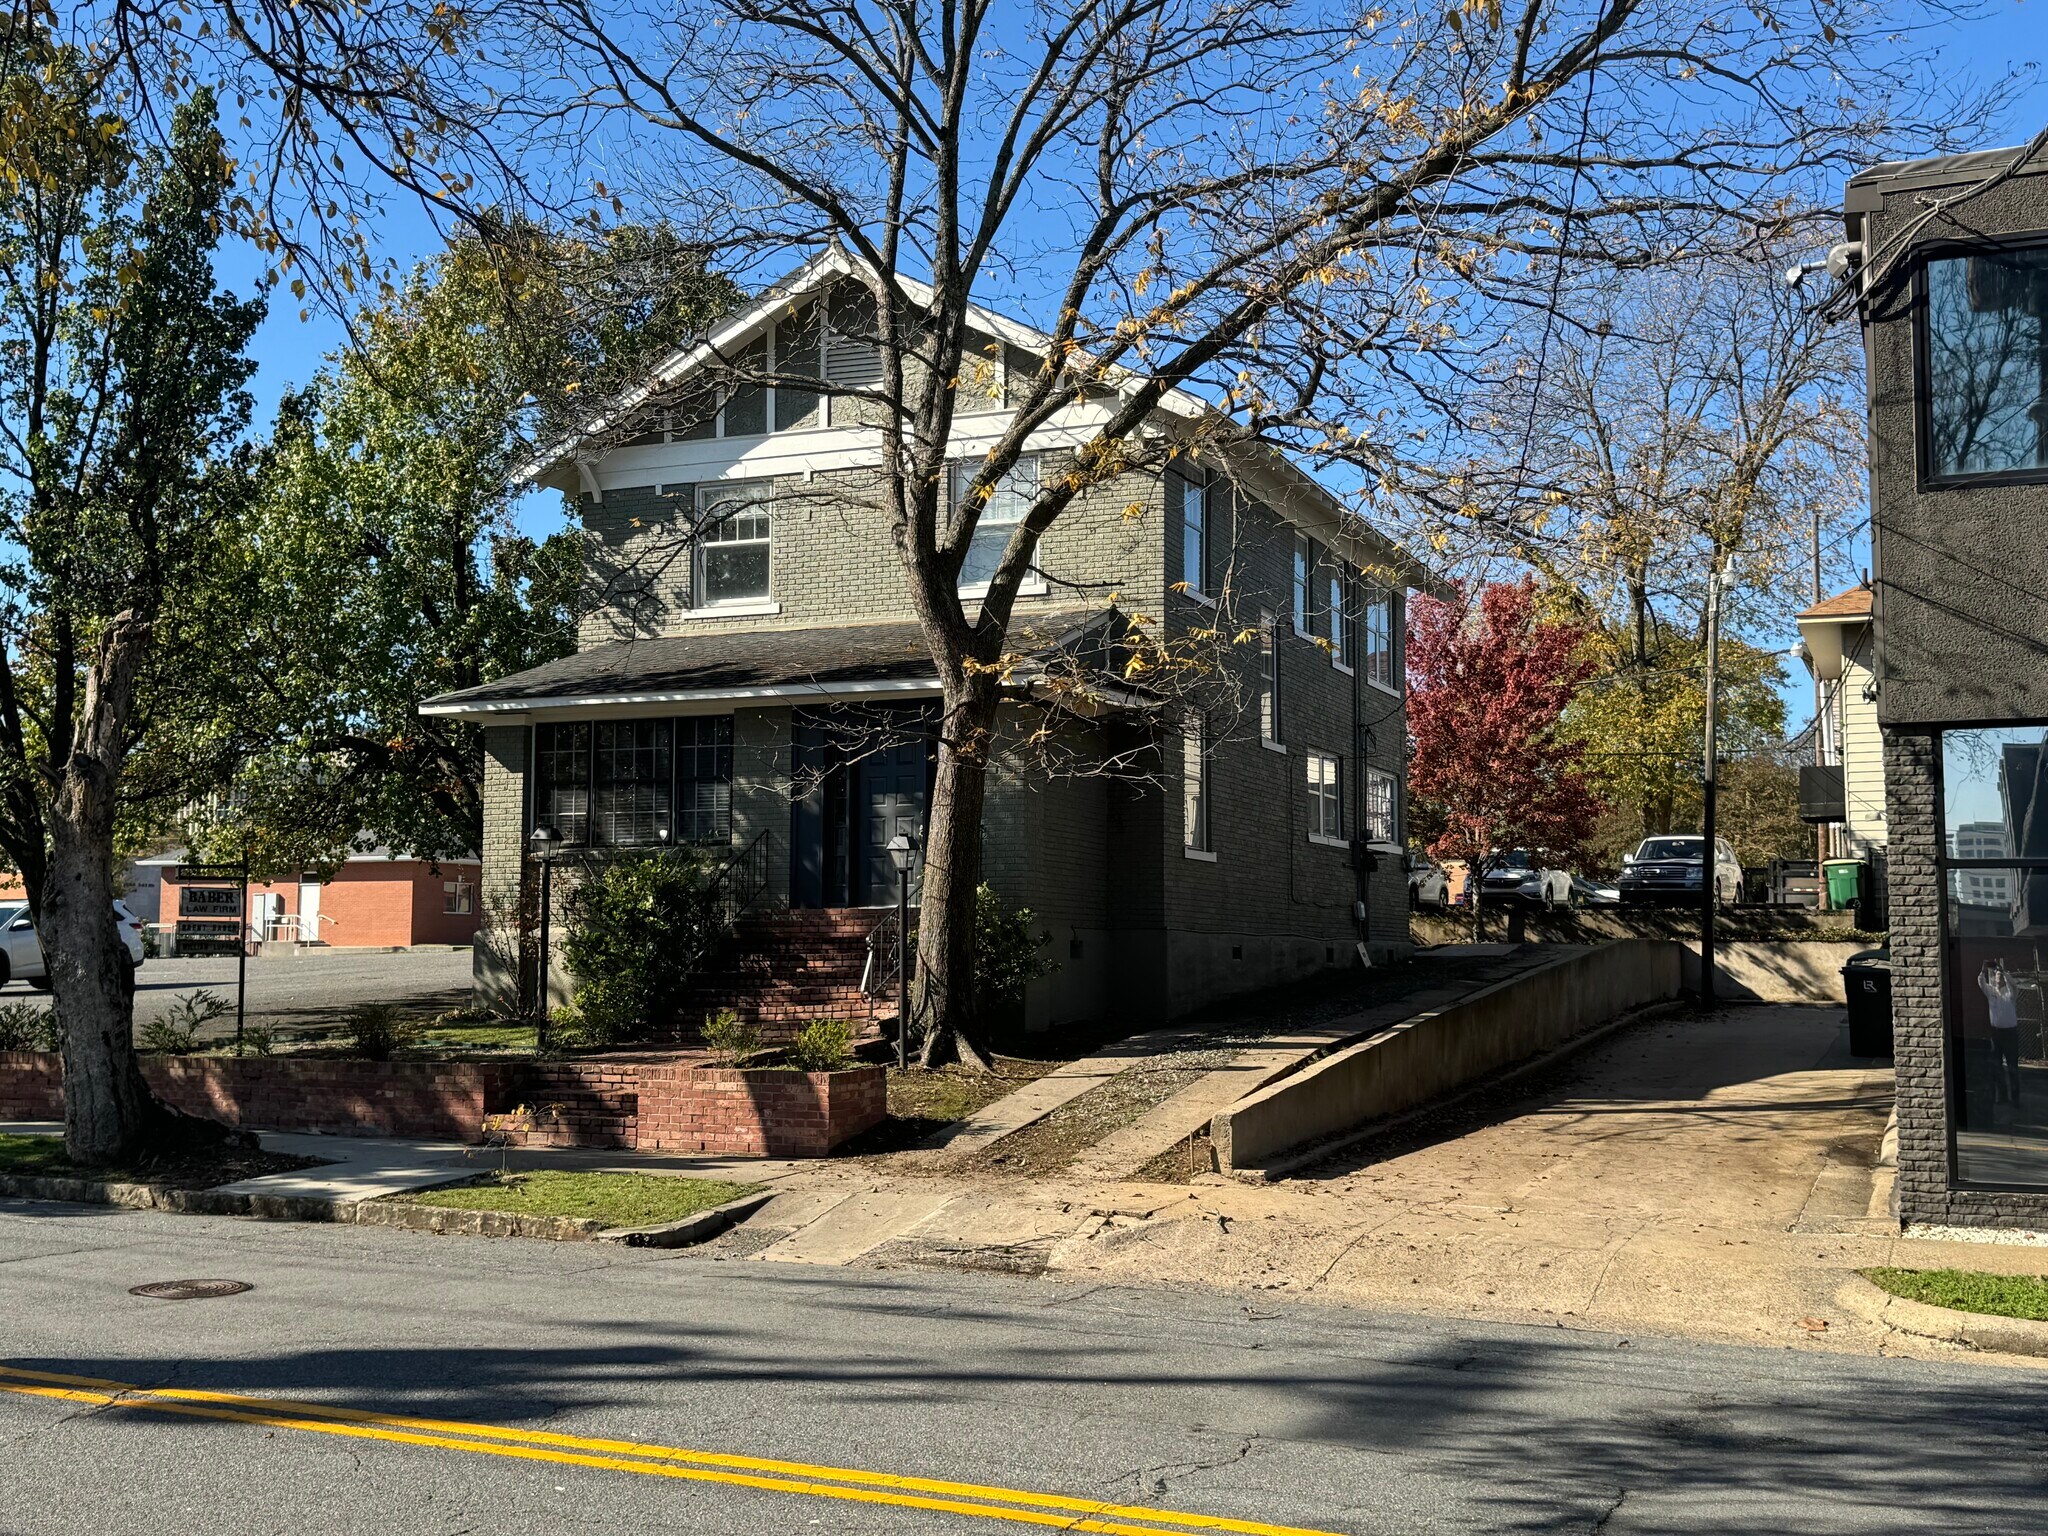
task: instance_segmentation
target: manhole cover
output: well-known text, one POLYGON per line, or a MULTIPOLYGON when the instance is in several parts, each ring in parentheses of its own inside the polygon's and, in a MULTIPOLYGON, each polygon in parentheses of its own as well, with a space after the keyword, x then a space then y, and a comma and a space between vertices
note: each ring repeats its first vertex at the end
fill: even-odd
POLYGON ((149 1283, 131 1288, 130 1294, 157 1299, 180 1301, 228 1296, 252 1290, 250 1283, 226 1279, 191 1279, 149 1283))

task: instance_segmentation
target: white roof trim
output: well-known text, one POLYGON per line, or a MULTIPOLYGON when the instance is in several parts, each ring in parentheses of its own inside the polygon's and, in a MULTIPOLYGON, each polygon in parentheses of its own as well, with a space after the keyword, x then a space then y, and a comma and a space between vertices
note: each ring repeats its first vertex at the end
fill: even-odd
POLYGON ((646 707, 713 702, 778 701, 892 695, 934 694, 943 691, 938 677, 843 683, 800 683, 755 687, 663 690, 625 693, 420 704, 420 715, 477 719, 576 709, 646 707))

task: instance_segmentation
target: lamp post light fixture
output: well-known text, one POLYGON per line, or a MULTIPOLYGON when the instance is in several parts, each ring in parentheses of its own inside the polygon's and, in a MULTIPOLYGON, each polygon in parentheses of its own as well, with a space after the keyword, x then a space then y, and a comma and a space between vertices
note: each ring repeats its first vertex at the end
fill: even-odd
POLYGON ((897 993, 898 1008, 897 1025, 897 1063, 899 1070, 907 1067, 909 966, 907 935, 908 886, 911 870, 919 845, 917 835, 907 832, 899 832, 886 843, 886 850, 898 876, 897 993))
POLYGON ((536 826, 530 841, 541 868, 540 901, 535 1002, 536 1048, 545 1048, 549 1011, 550 926, 551 920, 551 874, 553 853, 562 840, 561 833, 551 825, 536 826))

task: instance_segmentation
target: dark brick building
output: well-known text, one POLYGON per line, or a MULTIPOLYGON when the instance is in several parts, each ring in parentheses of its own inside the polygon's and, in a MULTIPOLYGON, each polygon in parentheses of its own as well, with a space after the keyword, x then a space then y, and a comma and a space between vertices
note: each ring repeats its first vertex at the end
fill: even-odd
POLYGON ((1850 181, 1845 204, 1848 238, 1862 247, 1850 275, 1860 292, 1868 363, 1878 709, 1886 769, 1899 1130, 1898 1207, 1904 1221, 2048 1227, 2048 406, 2048 157, 2012 150, 1878 166, 1850 181))

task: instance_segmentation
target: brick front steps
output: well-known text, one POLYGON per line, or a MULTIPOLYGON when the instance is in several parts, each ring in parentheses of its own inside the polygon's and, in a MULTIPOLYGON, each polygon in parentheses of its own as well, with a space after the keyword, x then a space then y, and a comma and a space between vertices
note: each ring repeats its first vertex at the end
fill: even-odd
POLYGON ((885 914, 870 908, 781 910, 742 916, 725 953, 696 979, 678 1011, 678 1039, 700 1040, 703 1018, 727 1007, 760 1027, 766 1040, 786 1041, 815 1018, 830 1017, 852 1020, 858 1033, 868 1033, 877 1018, 876 1003, 860 991, 867 958, 867 937, 885 914))
MULTIPOLYGON (((503 1142, 515 1146, 585 1147, 779 1157, 819 1157, 882 1120, 884 1113, 884 1070, 865 1065, 834 1073, 718 1068, 699 1056, 649 1053, 548 1062, 379 1062, 281 1057, 143 1057, 144 1071, 157 1095, 180 1109, 251 1129, 503 1142)), ((0 1119, 56 1119, 62 1116, 62 1062, 54 1053, 0 1052, 0 1119)))

